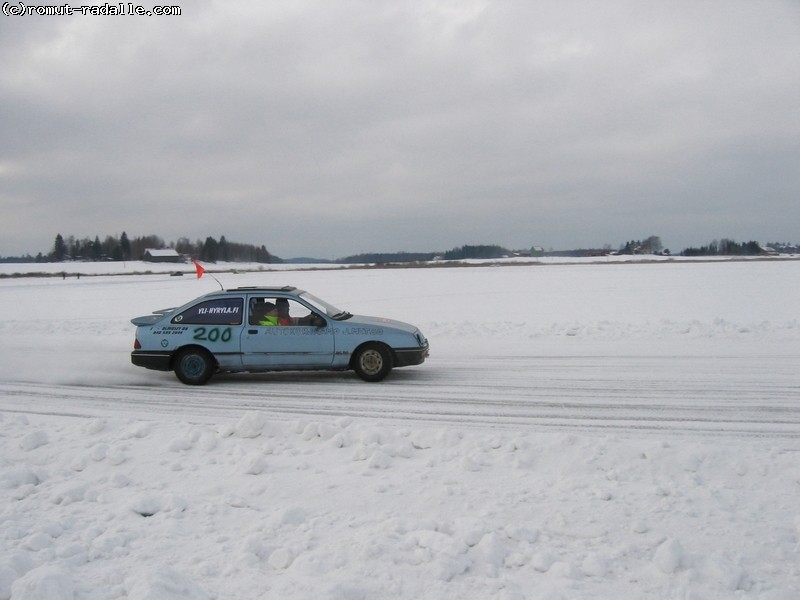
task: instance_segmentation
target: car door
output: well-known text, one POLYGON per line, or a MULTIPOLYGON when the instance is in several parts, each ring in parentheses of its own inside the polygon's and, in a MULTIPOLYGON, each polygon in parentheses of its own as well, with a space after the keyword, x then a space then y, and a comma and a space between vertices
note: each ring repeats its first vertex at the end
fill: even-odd
POLYGON ((327 368, 331 366, 334 354, 334 335, 332 329, 327 326, 327 320, 303 303, 293 298, 265 295, 253 295, 248 298, 248 320, 242 332, 241 345, 243 366, 250 370, 327 368))
POLYGON ((165 351, 171 352, 177 348, 190 345, 201 346, 213 354, 221 369, 241 370, 239 341, 244 327, 245 297, 223 296, 198 302, 176 314, 167 325, 161 327, 155 333, 160 338, 159 345, 165 351))

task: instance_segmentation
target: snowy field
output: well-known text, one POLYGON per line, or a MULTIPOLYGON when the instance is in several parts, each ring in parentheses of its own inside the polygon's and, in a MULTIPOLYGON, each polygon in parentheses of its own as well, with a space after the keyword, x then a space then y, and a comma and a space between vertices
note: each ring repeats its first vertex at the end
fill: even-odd
MULTIPOLYGON (((686 262, 546 261, 475 268, 299 270, 289 266, 261 272, 213 273, 227 287, 294 284, 352 312, 400 319, 418 325, 431 341, 431 357, 424 365, 396 370, 381 384, 366 384, 350 373, 293 373, 217 376, 204 388, 183 387, 172 374, 147 371, 130 365, 134 331, 129 319, 219 289, 212 277, 170 277, 171 268, 135 263, 67 266, 71 277, 0 278, 0 600, 136 599, 140 600, 217 599, 343 600, 652 598, 797 600, 800 596, 800 325, 800 260, 686 262)), ((1 273, 65 269, 55 265, 0 265, 1 273)))

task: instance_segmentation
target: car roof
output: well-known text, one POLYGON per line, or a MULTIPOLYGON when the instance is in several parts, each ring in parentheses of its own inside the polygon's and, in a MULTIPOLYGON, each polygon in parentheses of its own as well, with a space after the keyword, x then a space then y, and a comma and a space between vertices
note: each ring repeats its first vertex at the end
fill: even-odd
POLYGON ((242 287, 232 288, 210 292, 203 297, 223 296, 231 294, 252 293, 260 293, 271 294, 275 293, 298 294, 302 293, 304 291, 293 286, 244 286, 242 287))
POLYGON ((283 286, 279 287, 275 286, 245 286, 243 287, 233 288, 225 290, 225 292, 235 292, 233 293, 242 292, 287 292, 296 293, 304 291, 292 286, 283 286))
POLYGON ((244 286, 242 287, 226 289, 210 292, 191 301, 192 303, 202 299, 211 299, 221 297, 226 297, 230 295, 246 293, 269 294, 288 294, 299 295, 305 291, 292 286, 244 286))

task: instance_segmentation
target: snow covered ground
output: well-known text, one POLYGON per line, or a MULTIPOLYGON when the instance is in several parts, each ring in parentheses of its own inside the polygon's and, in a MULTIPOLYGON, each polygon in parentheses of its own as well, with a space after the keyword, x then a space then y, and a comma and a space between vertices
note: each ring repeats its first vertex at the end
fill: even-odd
MULTIPOLYGON (((263 272, 215 273, 224 286, 293 284, 354 312, 395 318, 417 324, 431 340, 432 357, 422 366, 397 370, 381 384, 366 384, 347 372, 217 376, 204 388, 186 388, 170 373, 149 372, 129 365, 134 331, 129 318, 181 303, 219 287, 211 277, 169 277, 172 268, 138 264, 79 265, 84 276, 1 279, 0 290, 0 599, 385 599, 751 598, 792 600, 800 597, 800 378, 797 368, 800 351, 800 260, 642 263, 573 261, 475 268, 298 270, 288 266, 263 272)), ((38 270, 42 265, 0 265, 0 274, 38 270)))

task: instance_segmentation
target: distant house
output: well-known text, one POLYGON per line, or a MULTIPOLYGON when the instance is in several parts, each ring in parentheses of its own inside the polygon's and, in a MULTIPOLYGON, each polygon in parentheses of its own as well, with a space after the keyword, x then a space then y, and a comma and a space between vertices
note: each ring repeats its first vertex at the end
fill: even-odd
POLYGON ((146 249, 143 257, 143 261, 161 263, 178 263, 185 262, 183 258, 175 249, 146 249))

